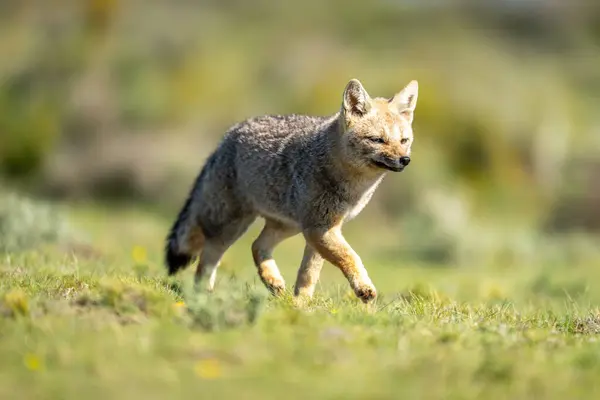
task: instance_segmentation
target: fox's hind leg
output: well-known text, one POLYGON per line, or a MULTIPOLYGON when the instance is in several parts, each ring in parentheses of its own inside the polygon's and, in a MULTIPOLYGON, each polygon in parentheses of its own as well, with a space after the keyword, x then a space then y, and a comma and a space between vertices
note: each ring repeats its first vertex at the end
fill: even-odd
POLYGON ((270 219, 266 219, 265 225, 259 236, 252 244, 252 252, 255 265, 257 267, 259 276, 267 288, 275 295, 281 294, 285 289, 285 282, 277 266, 272 254, 275 247, 284 240, 298 233, 299 230, 270 219))
POLYGON ((223 255, 228 248, 241 236, 242 236, 255 219, 255 215, 247 215, 236 219, 228 221, 223 226, 217 227, 213 227, 213 234, 205 237, 200 258, 195 275, 195 282, 197 286, 206 279, 207 281, 207 290, 212 291, 215 285, 217 270, 223 255))

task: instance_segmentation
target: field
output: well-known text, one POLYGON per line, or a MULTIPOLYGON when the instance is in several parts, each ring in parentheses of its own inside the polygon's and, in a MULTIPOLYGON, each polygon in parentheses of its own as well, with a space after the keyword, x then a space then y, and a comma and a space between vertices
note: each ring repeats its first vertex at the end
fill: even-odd
MULTIPOLYGON (((439 1, 349 0, 278 2, 260 0, 184 1, 61 0, 57 2, 0 0, 0 399, 155 399, 176 398, 225 399, 301 398, 372 399, 600 399, 600 89, 600 1, 439 1), (289 292, 281 298, 269 297, 253 266, 250 245, 263 226, 260 220, 225 254, 214 294, 196 293, 192 286, 194 266, 169 279, 162 262, 165 236, 199 169, 228 127, 251 116, 270 114, 332 115, 342 106, 342 91, 352 77, 360 80, 372 97, 390 97, 412 80, 420 82, 410 169, 386 179, 362 214, 343 228, 349 242, 362 258, 380 295, 375 304, 365 305, 355 298, 340 271, 326 263, 314 300, 300 305, 289 292)), ((303 251, 303 240, 297 236, 279 245, 274 254, 291 292, 303 251)))
MULTIPOLYGON (((598 270, 590 265, 507 265, 501 268, 471 266, 439 267, 384 256, 395 243, 383 229, 378 237, 366 236, 369 218, 360 217, 348 225, 348 238, 362 256, 381 295, 375 304, 365 306, 351 295, 343 276, 327 263, 315 299, 307 304, 296 304, 290 295, 280 299, 268 297, 253 268, 248 245, 261 227, 257 224, 226 254, 213 295, 195 294, 191 287, 193 267, 169 281, 161 265, 163 240, 171 218, 140 209, 76 204, 59 207, 69 219, 69 239, 18 252, 7 252, 0 260, 0 398, 122 399, 203 398, 421 398, 537 398, 552 399, 595 398, 599 391, 600 357, 600 326, 598 270)), ((300 237, 284 242, 275 253, 288 284, 292 285, 302 249, 300 237)))

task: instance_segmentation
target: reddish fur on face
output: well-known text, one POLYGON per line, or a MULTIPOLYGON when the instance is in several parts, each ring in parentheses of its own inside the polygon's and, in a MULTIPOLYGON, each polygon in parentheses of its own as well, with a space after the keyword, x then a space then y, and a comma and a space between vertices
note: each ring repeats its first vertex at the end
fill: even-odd
POLYGON ((377 115, 379 119, 383 121, 386 125, 391 126, 400 122, 401 116, 396 112, 390 108, 390 104, 387 99, 377 98, 373 99, 372 103, 374 107, 377 111, 377 115))
MULTIPOLYGON (((368 113, 361 115, 346 114, 345 117, 347 131, 351 136, 348 140, 354 144, 353 148, 363 149, 360 151, 367 159, 377 155, 394 159, 409 155, 406 147, 401 143, 402 133, 404 129, 410 129, 410 125, 394 104, 383 98, 369 99, 371 105, 368 113), (368 136, 378 135, 386 139, 386 142, 379 145, 375 148, 364 144, 363 142, 368 136)), ((356 159, 355 153, 349 153, 348 157, 352 159, 356 159)))

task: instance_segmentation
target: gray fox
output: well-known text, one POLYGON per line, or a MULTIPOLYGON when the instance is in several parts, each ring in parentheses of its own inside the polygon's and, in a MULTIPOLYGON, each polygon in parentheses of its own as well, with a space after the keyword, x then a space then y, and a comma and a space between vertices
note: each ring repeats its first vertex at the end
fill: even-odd
POLYGON ((391 98, 371 98, 358 79, 351 79, 344 88, 340 110, 331 116, 269 115, 250 118, 229 128, 217 148, 207 159, 167 238, 166 263, 170 276, 184 268, 198 255, 199 261, 195 275, 196 285, 205 280, 209 291, 213 290, 218 266, 223 254, 260 215, 265 221, 264 228, 251 246, 253 258, 262 282, 275 296, 285 291, 285 282, 272 256, 274 248, 285 239, 301 233, 306 242, 302 261, 297 274, 294 295, 312 297, 325 259, 339 268, 348 280, 357 297, 366 303, 374 299, 377 292, 359 256, 346 241, 341 230, 342 224, 356 216, 367 204, 386 173, 403 171, 409 164, 413 138, 412 123, 418 95, 418 83, 414 80, 391 98))

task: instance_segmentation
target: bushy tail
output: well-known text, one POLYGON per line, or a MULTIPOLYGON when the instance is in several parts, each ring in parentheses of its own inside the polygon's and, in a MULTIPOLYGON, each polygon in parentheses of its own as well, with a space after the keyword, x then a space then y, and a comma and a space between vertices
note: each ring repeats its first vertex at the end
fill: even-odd
POLYGON ((186 201, 170 231, 167 238, 165 253, 165 261, 169 276, 170 275, 174 275, 180 270, 186 268, 190 263, 192 259, 192 255, 183 250, 180 245, 182 241, 179 236, 183 234, 183 226, 186 222, 188 218, 191 206, 192 196, 190 195, 186 201))
POLYGON ((208 169, 213 165, 216 156, 214 151, 206 162, 197 178, 187 199, 168 235, 165 252, 165 261, 169 275, 174 275, 180 270, 186 268, 191 262, 193 257, 200 253, 204 240, 204 234, 198 223, 197 215, 193 215, 193 209, 192 204, 198 197, 208 169))
POLYGON ((169 276, 176 274, 180 269, 183 269, 189 265, 193 257, 187 254, 178 253, 176 249, 169 245, 166 251, 166 260, 168 271, 169 276))

